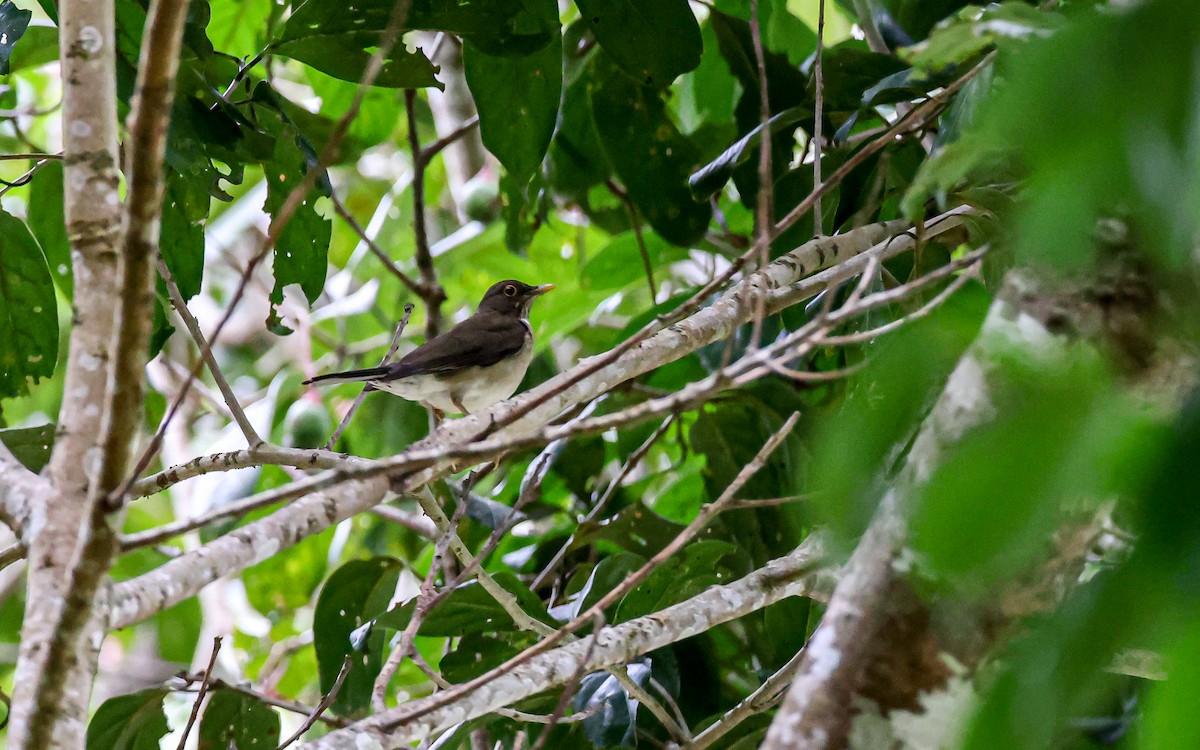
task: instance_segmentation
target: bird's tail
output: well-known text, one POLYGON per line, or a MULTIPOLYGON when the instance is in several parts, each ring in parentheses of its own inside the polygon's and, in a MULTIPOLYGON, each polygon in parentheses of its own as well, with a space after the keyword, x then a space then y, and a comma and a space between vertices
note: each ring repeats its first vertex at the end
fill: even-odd
POLYGON ((303 385, 318 384, 335 384, 349 382, 358 382, 376 379, 387 373, 388 368, 381 366, 327 374, 304 381, 303 385))

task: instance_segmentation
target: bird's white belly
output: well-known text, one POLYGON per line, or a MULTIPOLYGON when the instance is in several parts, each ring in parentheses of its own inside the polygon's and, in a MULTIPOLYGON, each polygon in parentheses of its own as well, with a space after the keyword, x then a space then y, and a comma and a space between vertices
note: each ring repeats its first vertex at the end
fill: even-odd
POLYGON ((533 351, 532 342, 527 340, 525 346, 516 354, 490 367, 472 367, 453 374, 437 377, 429 374, 409 376, 395 381, 372 383, 375 387, 409 400, 420 402, 439 410, 454 413, 460 413, 456 400, 471 413, 476 413, 512 395, 520 384, 532 358, 533 351))

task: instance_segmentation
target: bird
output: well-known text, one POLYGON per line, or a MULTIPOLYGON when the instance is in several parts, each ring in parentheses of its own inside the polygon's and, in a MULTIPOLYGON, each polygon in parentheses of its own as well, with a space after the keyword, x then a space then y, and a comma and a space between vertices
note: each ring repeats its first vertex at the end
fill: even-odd
POLYGON ((555 288, 554 284, 530 285, 514 279, 496 282, 487 290, 474 314, 450 330, 427 341, 396 362, 381 366, 326 374, 304 381, 305 385, 366 382, 369 386, 427 406, 440 416, 448 412, 466 415, 477 412, 512 395, 524 377, 533 354, 533 333, 528 318, 533 300, 555 288))

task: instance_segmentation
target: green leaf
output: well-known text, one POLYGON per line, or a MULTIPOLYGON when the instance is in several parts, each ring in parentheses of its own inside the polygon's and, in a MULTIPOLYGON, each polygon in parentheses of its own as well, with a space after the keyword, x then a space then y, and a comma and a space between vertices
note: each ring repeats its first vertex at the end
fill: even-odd
POLYGON ((168 172, 162 210, 160 251, 185 301, 190 299, 200 292, 204 262, 204 224, 208 215, 210 199, 204 185, 188 179, 175 172, 168 172))
POLYGON ((71 298, 73 294, 73 282, 70 249, 65 227, 63 188, 63 169, 61 161, 53 160, 44 165, 30 184, 28 215, 29 227, 45 253, 52 276, 65 296, 71 298))
POLYGON ((562 91, 562 49, 560 36, 537 52, 523 57, 490 55, 467 43, 462 51, 465 76, 479 113, 480 135, 484 144, 497 158, 513 178, 521 184, 526 183, 540 166, 548 148, 557 118, 562 91))
MULTIPOLYGON (((735 169, 752 157, 756 159, 762 138, 762 128, 761 123, 729 147, 716 158, 690 175, 687 181, 692 192, 698 198, 705 199, 720 191, 733 175, 735 169)), ((812 109, 807 105, 790 108, 771 117, 768 124, 772 137, 785 132, 790 133, 802 119, 813 115, 812 109)))
POLYGON ((0 429, 0 440, 20 463, 33 472, 40 472, 48 462, 53 447, 55 435, 55 424, 47 424, 34 427, 0 429))
POLYGON ((614 623, 627 621, 655 612, 689 598, 715 584, 731 578, 728 572, 719 572, 718 562, 737 547, 729 542, 713 539, 691 542, 680 554, 670 558, 654 570, 647 579, 624 597, 619 604, 614 623))
MULTIPOLYGON (((316 211, 316 195, 310 191, 297 208, 280 233, 274 249, 274 267, 275 283, 270 296, 273 307, 283 301, 283 288, 289 284, 298 284, 311 304, 322 293, 327 269, 327 256, 331 234, 331 224, 316 211)), ((277 133, 271 160, 263 165, 268 187, 264 209, 274 218, 293 189, 303 181, 307 171, 317 166, 311 146, 292 125, 273 112, 260 113, 260 121, 266 123, 268 132, 277 133)), ((274 94, 261 86, 256 89, 256 96, 272 99, 274 94)), ((323 174, 317 181, 317 190, 328 190, 327 177, 323 174)), ((273 328, 279 325, 273 310, 270 320, 273 328)))
POLYGON ((1048 35, 1062 26, 1062 18, 1059 14, 1042 11, 1023 2, 1012 1, 989 5, 985 8, 969 5, 937 26, 927 40, 901 51, 901 56, 910 61, 915 69, 930 73, 940 71, 950 66, 965 63, 995 45, 998 41, 1008 39, 1019 40, 1048 35))
POLYGON ((198 730, 198 750, 270 750, 279 744, 281 731, 280 718, 274 709, 256 698, 230 690, 219 689, 213 692, 207 703, 198 730))
MULTIPOLYGON (((351 633, 385 611, 395 591, 402 563, 392 558, 350 561, 333 573, 326 582, 318 598, 313 617, 314 648, 317 657, 322 693, 331 689, 346 656, 352 654, 351 633)), ((332 707, 342 715, 357 714, 368 709, 374 680, 382 665, 384 645, 382 628, 369 636, 367 653, 353 655, 353 665, 332 707)))
POLYGON ((524 645, 519 646, 512 642, 512 636, 499 637, 477 633, 466 633, 459 641, 456 648, 444 656, 439 664, 443 676, 452 683, 462 683, 474 678, 500 665, 524 649, 524 645))
MULTIPOLYGON (((358 0, 354 12, 347 12, 345 3, 335 0, 308 0, 295 8, 272 47, 276 52, 302 61, 332 76, 356 83, 372 51, 381 42, 395 5, 391 0, 358 0)), ((458 36, 491 55, 528 54, 547 45, 558 27, 557 14, 551 21, 540 11, 531 11, 523 0, 493 0, 487 3, 463 3, 456 0, 427 0, 410 4, 403 30, 421 29, 443 31, 458 36)), ((436 68, 419 52, 409 53, 401 41, 393 49, 377 85, 410 88, 441 85, 435 78, 436 68)))
POLYGON ((88 726, 86 742, 86 750, 159 750, 160 740, 170 732, 163 709, 163 699, 169 692, 160 688, 112 698, 104 702, 93 716, 88 726))
POLYGON ((0 262, 0 399, 28 393, 27 378, 38 379, 51 376, 54 372, 58 347, 58 322, 54 284, 41 249, 24 222, 0 209, 0 262))
POLYGON ((699 26, 686 0, 576 0, 576 4, 602 48, 620 68, 640 84, 659 89, 668 87, 678 76, 699 66, 702 44, 699 26))
POLYGON ((607 179, 611 172, 611 166, 596 133, 589 90, 594 87, 595 78, 592 64, 581 66, 569 80, 563 97, 561 123, 551 142, 548 161, 549 181, 556 191, 570 195, 580 194, 607 179))
POLYGON ((13 49, 9 62, 10 68, 8 73, 15 73, 22 70, 35 68, 57 61, 59 56, 58 37, 57 29, 51 26, 39 25, 34 25, 27 28, 21 39, 21 44, 13 49))
POLYGON ((175 605, 157 613, 153 617, 159 656, 165 661, 186 665, 190 665, 194 657, 203 621, 203 615, 199 601, 196 597, 190 597, 175 605))
MULTIPOLYGON (((593 289, 598 290, 618 289, 645 277, 642 255, 636 234, 630 230, 615 237, 586 262, 581 272, 581 279, 593 289)), ((643 232, 643 239, 652 269, 660 269, 671 263, 688 258, 686 250, 670 244, 653 232, 643 232)))
POLYGON ((591 101, 597 133, 610 161, 628 192, 630 198, 651 225, 664 239, 681 246, 689 245, 703 236, 712 214, 709 204, 695 202, 687 185, 687 177, 699 162, 698 150, 688 137, 682 134, 668 116, 661 95, 654 89, 639 85, 615 69, 603 55, 596 55, 591 63, 596 66, 597 85, 591 92, 591 101))
POLYGON ((1 0, 0 5, 0 75, 7 75, 10 71, 10 59, 15 44, 23 36, 32 17, 32 11, 19 9, 11 0, 1 0))
MULTIPOLYGON (((346 32, 336 35, 312 35, 280 43, 272 48, 278 54, 303 62, 326 74, 344 81, 358 83, 362 78, 365 69, 373 54, 372 50, 379 42, 379 34, 346 32)), ((408 52, 400 41, 390 51, 373 85, 390 88, 402 88, 445 87, 435 78, 438 70, 421 52, 408 52)))

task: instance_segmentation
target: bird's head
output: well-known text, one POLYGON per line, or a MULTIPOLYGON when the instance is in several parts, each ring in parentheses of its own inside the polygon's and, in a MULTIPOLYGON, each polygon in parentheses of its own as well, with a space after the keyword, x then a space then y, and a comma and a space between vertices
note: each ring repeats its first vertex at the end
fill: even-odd
POLYGON ((477 312, 492 312, 511 315, 515 314, 522 318, 527 318, 533 301, 539 296, 554 289, 555 284, 546 284, 535 286, 524 283, 520 281, 510 279, 501 281, 491 286, 482 299, 477 312))

